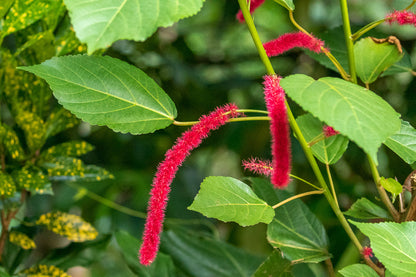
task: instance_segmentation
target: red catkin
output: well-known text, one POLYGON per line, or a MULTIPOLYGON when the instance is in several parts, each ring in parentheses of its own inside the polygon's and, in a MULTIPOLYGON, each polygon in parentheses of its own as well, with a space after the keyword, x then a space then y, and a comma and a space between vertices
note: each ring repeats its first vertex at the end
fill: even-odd
POLYGON ((283 53, 297 47, 305 48, 317 53, 321 53, 321 47, 324 47, 324 42, 314 37, 301 32, 296 32, 294 33, 288 33, 284 34, 276 39, 265 43, 263 45, 267 54, 269 57, 281 55, 283 53))
POLYGON ((285 102, 285 92, 279 83, 281 78, 276 75, 266 75, 264 78, 264 90, 266 105, 271 119, 270 124, 270 128, 272 139, 272 164, 273 170, 271 178, 271 183, 277 188, 283 188, 287 186, 290 181, 289 175, 291 168, 291 157, 290 146, 289 127, 285 102))
POLYGON ((242 161, 243 167, 247 170, 249 170, 255 173, 263 175, 268 176, 272 175, 273 170, 272 165, 270 161, 263 161, 257 158, 251 158, 248 160, 244 160, 242 161))
MULTIPOLYGON (((250 13, 252 14, 257 8, 263 4, 265 0, 251 0, 250 3, 250 13)), ((236 15, 237 20, 241 23, 245 22, 245 20, 241 10, 236 15)))
POLYGON ((202 116, 197 124, 193 125, 189 130, 184 132, 177 140, 172 148, 166 152, 164 161, 159 164, 158 169, 154 177, 148 205, 148 215, 146 220, 143 238, 143 243, 139 251, 139 256, 141 264, 146 265, 150 265, 154 260, 158 252, 160 241, 160 234, 162 230, 166 207, 170 190, 170 185, 179 167, 192 150, 200 145, 203 139, 207 137, 210 131, 217 129, 226 123, 230 118, 238 116, 237 106, 233 104, 229 104, 217 109, 208 115, 202 116))
POLYGON ((389 14, 385 17, 386 21, 387 22, 391 24, 394 22, 396 22, 400 25, 410 24, 416 26, 416 14, 405 10, 401 11, 393 11, 395 12, 389 14))
POLYGON ((369 247, 365 246, 364 248, 363 246, 362 254, 364 258, 368 258, 374 256, 373 252, 371 247, 369 247))
POLYGON ((327 138, 338 134, 340 133, 333 128, 333 127, 326 125, 323 126, 323 130, 324 136, 327 138))

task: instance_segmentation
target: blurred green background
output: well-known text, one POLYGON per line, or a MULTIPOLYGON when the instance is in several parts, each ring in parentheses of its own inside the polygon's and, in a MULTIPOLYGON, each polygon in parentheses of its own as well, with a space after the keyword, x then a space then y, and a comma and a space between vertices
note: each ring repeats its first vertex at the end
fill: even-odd
MULTIPOLYGON (((246 26, 237 22, 235 16, 238 10, 237 1, 217 0, 207 0, 203 8, 196 16, 183 20, 171 27, 161 29, 145 42, 121 41, 114 44, 106 53, 137 66, 154 79, 168 94, 176 104, 179 121, 191 121, 225 103, 233 102, 242 108, 265 109, 262 90, 262 77, 266 71, 259 58, 246 26)), ((63 141, 81 138, 96 146, 96 150, 84 157, 86 163, 96 164, 107 169, 115 175, 115 180, 96 183, 79 184, 90 190, 119 204, 145 213, 151 183, 158 164, 177 138, 187 128, 173 126, 148 135, 136 136, 115 133, 104 127, 91 126, 83 122, 77 129, 66 132, 55 138, 63 141)), ((267 122, 231 123, 215 132, 188 158, 179 171, 173 183, 166 217, 184 219, 188 228, 207 230, 206 226, 194 223, 194 219, 208 220, 197 213, 187 210, 197 192, 204 177, 214 175, 242 178, 251 174, 242 170, 241 160, 251 157, 270 159, 270 136, 267 122)), ((143 228, 144 220, 121 213, 98 203, 65 184, 55 184, 55 197, 34 196, 29 203, 30 210, 35 214, 53 209, 81 212, 84 219, 91 222, 102 234, 124 229, 140 239, 143 228)), ((374 200, 376 192, 364 154, 355 144, 350 143, 349 148, 342 159, 332 168, 342 211, 346 209, 362 195, 374 200)), ((416 127, 416 79, 409 73, 402 73, 383 78, 371 85, 371 89, 388 101, 408 121, 416 127)), ((317 36, 326 30, 341 25, 341 19, 338 1, 324 0, 296 0, 295 17, 302 26, 317 36)), ((258 255, 266 256, 272 249, 266 241, 266 224, 243 228, 236 225, 210 220, 216 225, 222 239, 258 255)), ((349 242, 348 238, 331 211, 325 199, 319 195, 303 199, 326 226, 330 241, 330 251, 334 256, 334 265, 342 258, 356 256, 343 253, 349 242)), ((267 41, 294 29, 290 23, 286 10, 270 0, 266 0, 264 5, 254 13, 254 19, 262 40, 267 41)), ((300 50, 294 50, 286 54, 271 59, 275 69, 282 77, 299 72, 317 78, 324 76, 338 76, 335 72, 328 70, 300 50)), ((349 1, 352 25, 362 26, 371 21, 383 18, 388 12, 405 7, 410 1, 349 1)), ((133 276, 120 260, 119 252, 111 250, 115 242, 91 269, 91 276, 133 276)), ((403 162, 389 150, 383 147, 379 151, 380 173, 387 177, 396 177, 402 183, 411 171, 411 167, 403 162)), ((377 30, 389 35, 393 34, 400 38, 404 48, 416 63, 415 39, 416 33, 413 27, 400 27, 383 24, 377 30)), ((299 145, 292 136, 293 152, 293 174, 314 182, 314 177, 299 145)), ((293 180, 288 190, 301 193, 309 188, 293 180)), ((289 102, 295 115, 300 115, 304 112, 295 103, 289 102)), ((172 222, 166 228, 176 228, 172 222)))

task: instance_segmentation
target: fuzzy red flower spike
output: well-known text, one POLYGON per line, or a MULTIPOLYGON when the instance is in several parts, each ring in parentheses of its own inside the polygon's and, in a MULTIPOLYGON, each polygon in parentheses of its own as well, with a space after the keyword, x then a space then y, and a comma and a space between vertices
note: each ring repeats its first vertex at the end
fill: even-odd
POLYGON ((321 47, 324 47, 324 42, 310 35, 300 32, 296 32, 292 33, 287 33, 282 35, 276 39, 263 44, 267 55, 270 57, 279 55, 296 47, 305 48, 317 53, 319 53, 323 50, 321 47))

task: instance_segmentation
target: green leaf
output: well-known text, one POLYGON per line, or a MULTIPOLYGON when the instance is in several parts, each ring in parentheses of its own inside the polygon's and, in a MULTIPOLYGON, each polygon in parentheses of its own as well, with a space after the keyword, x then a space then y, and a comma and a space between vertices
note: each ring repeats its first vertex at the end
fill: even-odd
POLYGON ((61 1, 51 0, 16 0, 14 4, 11 8, 4 20, 3 26, 4 36, 15 32, 23 29, 27 27, 37 21, 46 17, 51 14, 53 15, 57 9, 61 6, 61 1))
POLYGON ((43 173, 39 168, 32 166, 26 166, 13 172, 13 177, 18 186, 19 189, 24 189, 31 192, 33 194, 53 194, 52 188, 47 176, 43 174, 43 173))
POLYGON ((378 219, 382 218, 391 220, 392 219, 389 213, 384 209, 375 204, 369 200, 365 198, 361 198, 355 202, 350 208, 348 211, 344 212, 345 215, 359 219, 367 220, 378 219))
POLYGON ((115 235, 116 239, 121 251, 120 251, 124 258, 131 271, 138 276, 149 277, 159 276, 162 277, 172 277, 176 276, 175 272, 175 268, 172 260, 169 256, 159 252, 154 262, 149 266, 144 266, 140 264, 137 257, 141 241, 124 231, 118 231, 115 235))
POLYGON ((293 0, 275 0, 275 2, 276 2, 280 5, 287 9, 287 10, 292 11, 295 9, 295 4, 294 6, 293 0))
POLYGON ((308 76, 300 74, 295 74, 282 79, 280 83, 288 95, 296 102, 306 110, 310 112, 324 122, 352 140, 374 159, 377 164, 377 159, 376 154, 379 147, 388 137, 400 130, 400 122, 399 115, 389 104, 376 94, 362 87, 338 78, 326 77, 316 80, 308 76))
MULTIPOLYGON (((317 157, 322 163, 327 164, 333 164, 337 162, 342 156, 348 147, 349 140, 344 136, 340 135, 336 135, 322 140, 313 145, 311 149, 315 157, 317 157)), ((323 124, 316 118, 309 113, 298 117, 296 120, 307 142, 311 141, 322 133, 323 124)))
POLYGON ((47 169, 49 178, 50 180, 59 181, 76 181, 80 180, 85 181, 99 181, 107 179, 111 179, 115 177, 106 170, 100 167, 93 165, 85 165, 80 159, 69 157, 58 157, 44 162, 39 165, 46 169, 47 169))
POLYGON ((292 267, 292 263, 288 260, 283 258, 281 252, 277 250, 274 250, 270 256, 264 261, 256 271, 253 276, 254 277, 271 277, 269 276, 278 277, 288 277, 293 276, 291 272, 292 267))
POLYGON ((14 3, 15 0, 2 0, 2 2, 0 4, 0 19, 4 17, 13 3, 14 3))
POLYGON ((10 277, 10 276, 7 272, 7 271, 4 267, 0 267, 0 277, 10 277))
POLYGON ((94 146, 84 141, 74 140, 67 142, 56 145, 49 148, 43 152, 42 152, 40 157, 45 160, 55 158, 61 156, 68 156, 75 157, 83 155, 93 150, 94 146))
POLYGON ((380 183, 383 188, 393 194, 400 194, 403 190, 402 186, 399 182, 394 179, 390 178, 386 179, 383 177, 380 178, 380 183))
POLYGON ((35 244, 34 240, 33 240, 25 234, 17 231, 11 231, 9 235, 9 241, 14 244, 22 248, 23 249, 27 250, 36 248, 36 244, 35 244))
POLYGON ((26 138, 26 142, 28 146, 31 151, 35 151, 39 149, 44 145, 46 138, 46 126, 44 122, 37 114, 30 112, 21 110, 15 118, 16 122, 24 132, 26 138))
POLYGON ((416 160, 416 131, 407 121, 402 121, 401 127, 400 131, 393 135, 388 138, 384 143, 388 147, 407 163, 412 165, 416 160))
POLYGON ((88 45, 88 53, 91 53, 98 49, 108 47, 114 42, 121 39, 127 39, 143 41, 154 33, 158 27, 166 27, 171 25, 180 19, 194 15, 201 9, 204 0, 168 0, 152 2, 145 0, 94 0, 90 1, 78 0, 64 0, 69 11, 72 23, 79 39, 88 45))
POLYGON ((65 237, 69 240, 75 242, 82 242, 86 241, 93 240, 97 237, 98 233, 94 227, 90 224, 77 215, 65 213, 60 211, 52 212, 46 214, 42 214, 36 222, 37 225, 43 225, 49 230, 57 234, 65 237))
POLYGON ((13 179, 10 175, 5 173, 1 170, 0 173, 0 196, 3 198, 7 198, 11 197, 15 195, 17 189, 15 183, 13 179))
POLYGON ((49 137, 57 134, 65 130, 73 127, 79 123, 79 119, 78 119, 72 114, 67 110, 63 108, 59 108, 59 109, 50 113, 48 118, 46 121, 46 137, 49 137))
POLYGON ((369 237, 372 249, 374 254, 387 269, 397 277, 416 276, 416 235, 416 222, 409 222, 397 223, 393 222, 373 223, 365 223, 351 222, 359 228, 362 233, 369 237))
POLYGON ((364 264, 355 264, 345 267, 338 271, 345 277, 378 277, 378 274, 370 267, 364 264))
POLYGON ((413 67, 410 55, 409 55, 405 49, 403 49, 404 57, 390 67, 385 71, 381 74, 382 77, 392 75, 398 73, 407 72, 412 73, 413 71, 413 67))
POLYGON ((225 222, 233 221, 243 226, 253 225, 262 222, 267 224, 271 222, 274 216, 274 209, 262 200, 258 198, 248 185, 236 179, 229 177, 212 176, 204 179, 200 189, 192 204, 188 209, 199 212, 208 217, 216 218, 225 222))
POLYGON ((26 156, 20 143, 20 141, 17 135, 14 130, 7 125, 5 124, 0 124, 0 143, 3 143, 7 151, 14 160, 20 161, 24 160, 26 156))
POLYGON ((114 130, 125 133, 140 134, 147 133, 164 128, 172 123, 177 114, 175 106, 171 99, 166 94, 155 82, 139 69, 122 61, 106 56, 102 57, 80 55, 76 56, 67 56, 51 59, 39 65, 20 68, 33 73, 47 81, 53 90, 55 96, 64 107, 85 121, 97 125, 105 125, 114 130))
POLYGON ((381 73, 394 64, 400 60, 403 56, 402 51, 395 45, 388 42, 380 43, 376 43, 371 37, 367 37, 362 39, 355 43, 354 48, 355 61, 357 74, 364 83, 369 84, 375 81, 381 73))
MULTIPOLYGON (((285 258, 292 261, 316 263, 328 259, 330 256, 327 249, 328 245, 328 240, 324 226, 301 200, 297 199, 275 209, 276 215, 272 222, 268 225, 267 236, 268 241, 273 247, 278 248, 283 252, 285 258)), ((276 204, 292 196, 288 192, 281 190, 274 190, 270 182, 259 178, 250 178, 255 193, 266 201, 271 205, 276 204)))
POLYGON ((228 277, 233 276, 248 277, 252 275, 264 259, 260 257, 253 255, 226 243, 204 236, 195 234, 195 232, 173 231, 171 230, 162 234, 161 243, 161 250, 171 256, 177 268, 190 276, 207 277, 228 277))

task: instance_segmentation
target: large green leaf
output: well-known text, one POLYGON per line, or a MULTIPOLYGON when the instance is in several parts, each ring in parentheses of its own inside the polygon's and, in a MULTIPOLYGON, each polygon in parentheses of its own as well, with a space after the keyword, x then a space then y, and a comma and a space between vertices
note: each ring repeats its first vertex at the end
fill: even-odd
POLYGON ((388 138, 384 143, 388 147, 394 152, 402 158, 406 163, 411 164, 416 161, 416 131, 407 121, 402 121, 402 123, 400 131, 393 135, 388 138))
POLYGON ((359 228, 362 233, 369 237, 372 249, 375 255, 391 273, 398 277, 412 276, 416 276, 416 222, 410 222, 397 223, 393 222, 373 223, 367 223, 351 222, 359 228))
POLYGON ((408 72, 412 73, 413 66, 412 63, 410 55, 409 55, 405 49, 403 49, 404 54, 403 58, 394 64, 381 74, 382 78, 384 76, 392 75, 398 73, 404 72, 408 72))
POLYGON ((207 277, 228 277, 232 276, 249 277, 253 274, 264 259, 260 257, 253 255, 226 243, 204 236, 195 234, 194 232, 174 231, 170 230, 162 235, 161 244, 161 250, 171 256, 174 261, 175 266, 190 276, 207 277))
POLYGON ((144 266, 140 264, 137 257, 139 249, 141 242, 136 238, 124 231, 118 231, 115 235, 118 244, 121 250, 121 252, 125 260, 131 271, 138 276, 149 277, 161 276, 159 277, 171 277, 176 276, 174 266, 171 258, 163 253, 159 252, 154 262, 149 266, 144 266))
POLYGON ((105 125, 116 131, 138 134, 148 133, 158 129, 164 128, 172 123, 177 113, 174 103, 155 82, 139 69, 117 59, 107 57, 77 55, 79 56, 67 56, 51 59, 39 65, 20 68, 33 73, 47 81, 53 90, 55 96, 64 107, 85 121, 98 125, 105 125))
POLYGON ((367 220, 384 218, 382 219, 392 219, 389 213, 384 209, 375 204, 369 200, 365 198, 361 198, 355 202, 350 208, 348 211, 344 212, 345 215, 359 219, 367 220))
POLYGON ((72 23, 80 41, 88 44, 88 52, 91 53, 98 49, 108 47, 114 42, 121 39, 129 39, 143 41, 155 32, 158 27, 166 27, 183 18, 191 16, 197 13, 201 8, 204 0, 183 0, 179 1, 175 0, 152 1, 142 0, 93 0, 89 1, 79 0, 64 0, 69 11, 72 23))
POLYGON ((275 0, 275 2, 276 2, 287 9, 291 11, 293 11, 295 8, 295 4, 294 6, 293 0, 275 0))
POLYGON ((378 275, 373 269, 366 265, 362 264, 356 264, 352 265, 345 267, 339 271, 344 277, 378 277, 378 275))
POLYGON ((308 76, 300 74, 296 74, 287 77, 281 80, 281 85, 289 96, 302 107, 356 143, 377 162, 376 154, 379 147, 388 137, 400 130, 400 122, 399 115, 389 104, 376 94, 364 88, 357 85, 338 78, 326 77, 316 80, 308 76))
MULTIPOLYGON (((322 140, 312 146, 311 149, 313 153, 322 163, 329 164, 333 164, 337 162, 342 156, 348 147, 349 140, 344 136, 340 135, 336 135, 322 140)), ((296 120, 305 138, 308 142, 312 140, 321 134, 322 134, 323 123, 312 115, 309 113, 298 117, 296 120)))
POLYGON ((271 277, 269 276, 278 277, 288 277, 293 276, 291 272, 292 267, 292 263, 288 260, 283 258, 281 252, 277 250, 274 250, 270 256, 264 261, 256 271, 253 276, 254 277, 271 277))
POLYGON ((267 224, 271 222, 274 216, 274 209, 264 201, 257 197, 248 185, 236 179, 230 177, 212 176, 207 178, 202 182, 200 190, 191 206, 187 208, 201 213, 208 217, 212 217, 226 222, 233 221, 243 226, 253 225, 262 222, 267 224))
MULTIPOLYGON (((328 259, 330 255, 327 250, 328 240, 324 226, 301 200, 297 199, 275 209, 276 215, 272 222, 268 225, 267 236, 269 242, 273 247, 280 248, 286 258, 292 261, 315 262, 319 262, 328 259)), ((288 192, 281 190, 274 190, 272 186, 268 181, 258 178, 251 178, 254 192, 260 197, 267 201, 270 205, 279 203, 291 196, 288 192)))
POLYGON ((354 48, 355 61, 357 74, 363 82, 368 84, 374 82, 380 74, 395 63, 399 61, 403 57, 403 53, 401 49, 399 50, 397 46, 388 42, 376 43, 372 38, 368 37, 362 39, 355 43, 354 48))

